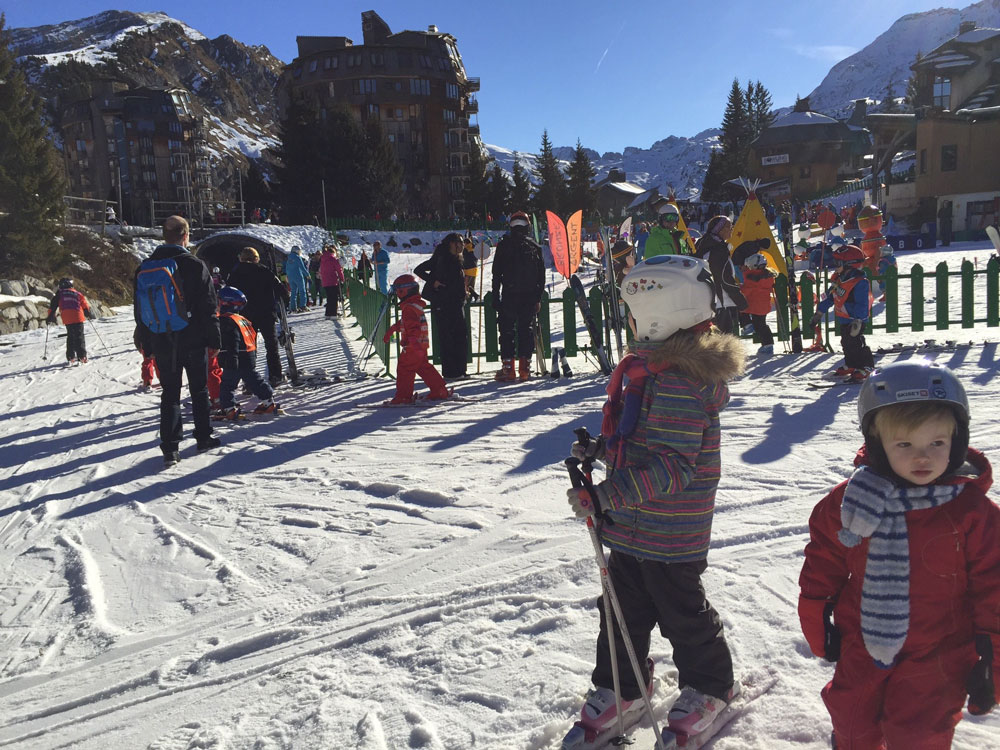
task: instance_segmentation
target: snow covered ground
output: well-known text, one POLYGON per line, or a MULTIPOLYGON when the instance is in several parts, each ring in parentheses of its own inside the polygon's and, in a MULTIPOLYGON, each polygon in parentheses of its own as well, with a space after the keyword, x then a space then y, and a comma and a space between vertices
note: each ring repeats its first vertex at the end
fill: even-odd
MULTIPOLYGON (((158 395, 137 392, 139 358, 131 346, 132 322, 127 312, 86 330, 92 363, 70 370, 62 364, 61 328, 50 328, 46 362, 43 330, 0 337, 0 373, 5 409, 0 425, 0 682, 0 746, 23 748, 195 748, 552 749, 569 728, 589 686, 597 624, 598 576, 585 526, 569 516, 562 464, 577 425, 599 430, 604 380, 582 356, 572 362, 577 377, 497 386, 490 366, 457 388, 475 401, 417 409, 363 409, 392 395, 392 382, 377 378, 355 380, 358 328, 323 319, 320 310, 293 317, 300 367, 344 375, 344 381, 324 388, 281 393, 287 416, 219 427, 223 448, 202 455, 186 440, 180 465, 163 471, 156 440, 158 395)), ((748 374, 732 384, 732 403, 723 416, 723 466, 706 587, 723 619, 739 671, 773 669, 779 682, 716 738, 714 750, 820 750, 827 747, 830 723, 818 693, 833 667, 811 656, 797 625, 797 583, 810 510, 829 488, 847 476, 858 444, 854 389, 809 390, 806 380, 841 361, 838 353, 751 359, 748 374)), ((981 342, 931 355, 962 374, 972 402, 972 445, 1000 457, 1000 414, 989 405, 998 394, 998 330, 981 328, 872 337, 872 344, 937 337, 981 342)), ((953 746, 965 750, 1000 748, 1000 715, 962 720, 953 746)), ((654 704, 660 722, 677 692, 669 645, 655 634, 651 653, 658 663, 654 704)), ((965 243, 945 252, 904 255, 900 265, 978 258, 981 267, 991 250, 965 243)), ((398 252, 390 274, 402 272, 423 258, 398 252)), ((641 729, 637 748, 652 748, 651 730, 641 729)))

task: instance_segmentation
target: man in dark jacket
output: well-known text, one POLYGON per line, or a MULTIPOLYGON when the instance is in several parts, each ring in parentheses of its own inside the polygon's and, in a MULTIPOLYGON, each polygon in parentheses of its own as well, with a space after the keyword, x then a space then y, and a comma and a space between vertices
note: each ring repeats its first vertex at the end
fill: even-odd
POLYGON ((259 263, 259 254, 253 247, 244 247, 240 254, 240 261, 229 274, 227 284, 241 290, 247 298, 247 303, 242 312, 243 316, 250 320, 254 327, 262 337, 265 345, 268 378, 272 387, 278 385, 283 379, 276 328, 276 304, 286 305, 289 300, 288 291, 278 278, 267 268, 259 263))
MULTIPOLYGON (((216 295, 209 270, 203 262, 188 251, 189 227, 184 217, 172 216, 163 221, 163 244, 158 246, 146 262, 170 259, 176 262, 174 276, 188 324, 175 332, 157 333, 150 331, 143 321, 138 292, 134 301, 135 322, 143 328, 142 339, 150 342, 158 368, 161 385, 160 438, 165 466, 171 466, 179 460, 179 444, 182 438, 182 420, 180 402, 182 376, 186 371, 192 403, 194 434, 198 450, 202 451, 219 446, 221 441, 213 436, 210 415, 210 401, 206 383, 209 352, 216 353, 221 347, 216 295)), ((136 273, 134 289, 138 288, 141 265, 136 273)))
POLYGON ((544 286, 545 269, 540 246, 528 236, 529 224, 527 215, 519 210, 510 216, 510 231, 498 243, 494 259, 492 282, 492 304, 497 312, 502 369, 496 375, 497 381, 514 381, 517 376, 514 371, 515 337, 520 379, 530 379, 531 359, 534 348, 532 322, 539 309, 544 286))
POLYGON ((715 305, 716 313, 713 322, 723 333, 731 333, 736 329, 739 312, 747 307, 747 303, 741 291, 730 254, 728 243, 733 231, 732 222, 725 216, 716 216, 708 221, 705 234, 696 245, 695 255, 708 261, 716 293, 715 305))

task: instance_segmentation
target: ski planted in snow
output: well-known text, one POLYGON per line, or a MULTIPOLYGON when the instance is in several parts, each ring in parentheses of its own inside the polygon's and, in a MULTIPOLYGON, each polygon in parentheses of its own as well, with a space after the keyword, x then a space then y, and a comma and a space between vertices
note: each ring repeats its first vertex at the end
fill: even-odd
POLYGON ((576 296, 578 306, 583 317, 591 340, 593 351, 603 374, 610 375, 613 370, 604 348, 600 331, 596 325, 582 281, 574 273, 569 280, 576 296))

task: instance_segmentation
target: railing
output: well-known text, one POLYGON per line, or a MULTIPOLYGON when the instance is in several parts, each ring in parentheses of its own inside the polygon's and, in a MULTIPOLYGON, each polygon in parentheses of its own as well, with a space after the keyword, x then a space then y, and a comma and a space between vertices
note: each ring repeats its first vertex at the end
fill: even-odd
POLYGON ((346 218, 332 218, 327 221, 327 229, 332 232, 353 230, 370 232, 375 231, 394 233, 432 231, 438 232, 465 231, 480 231, 484 229, 499 233, 506 232, 509 228, 505 222, 497 220, 487 224, 481 219, 459 219, 452 221, 445 219, 401 219, 394 222, 390 219, 346 218))

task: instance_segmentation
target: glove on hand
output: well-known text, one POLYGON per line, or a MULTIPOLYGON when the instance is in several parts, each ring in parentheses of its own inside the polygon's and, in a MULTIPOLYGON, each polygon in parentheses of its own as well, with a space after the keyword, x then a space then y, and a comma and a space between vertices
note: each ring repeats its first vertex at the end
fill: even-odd
POLYGON ((593 460, 603 460, 605 455, 605 446, 603 438, 599 436, 595 439, 591 439, 586 445, 578 441, 573 443, 571 449, 571 456, 582 462, 588 459, 593 460))
POLYGON ((810 328, 814 328, 820 324, 822 320, 822 314, 816 311, 811 318, 809 322, 810 328))
POLYGON ((993 671, 993 644, 990 636, 983 634, 976 634, 976 650, 980 657, 979 661, 974 665, 966 681, 966 688, 969 695, 968 708, 970 715, 983 715, 989 713, 997 703, 997 697, 993 671))
POLYGON ((758 241, 758 245, 762 250, 770 248, 772 244, 770 238, 760 238, 758 241))
POLYGON ((382 339, 383 343, 389 344, 391 338, 391 334, 390 332, 386 332, 382 339))
POLYGON ((864 326, 864 321, 860 319, 855 319, 851 321, 849 333, 851 337, 857 337, 861 332, 864 326))
POLYGON ((839 659, 841 638, 839 630, 832 620, 834 605, 833 601, 809 599, 800 596, 798 607, 801 628, 812 652, 816 655, 828 661, 834 662, 839 659))
POLYGON ((571 488, 567 490, 567 499, 576 517, 582 519, 610 509, 611 505, 606 492, 598 485, 593 485, 593 492, 596 497, 598 505, 595 509, 594 499, 587 488, 571 488))

